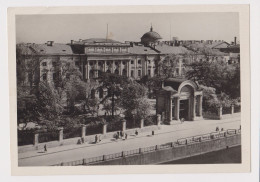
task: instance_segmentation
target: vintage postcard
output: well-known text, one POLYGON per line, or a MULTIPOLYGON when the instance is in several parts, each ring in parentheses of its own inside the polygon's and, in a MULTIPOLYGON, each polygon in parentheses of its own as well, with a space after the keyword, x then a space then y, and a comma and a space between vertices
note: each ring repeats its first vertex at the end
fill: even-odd
POLYGON ((249 5, 195 5, 193 6, 128 6, 94 7, 48 7, 8 8, 9 58, 11 149, 12 175, 90 174, 162 173, 250 172, 250 73, 249 40, 249 5))

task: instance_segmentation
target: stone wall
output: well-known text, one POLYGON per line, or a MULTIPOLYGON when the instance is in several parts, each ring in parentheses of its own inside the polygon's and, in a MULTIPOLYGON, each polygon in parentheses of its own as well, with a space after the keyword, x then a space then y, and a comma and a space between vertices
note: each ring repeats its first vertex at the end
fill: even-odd
POLYGON ((227 147, 229 147, 241 145, 241 135, 235 135, 233 136, 227 137, 204 142, 181 146, 177 146, 165 149, 159 149, 152 152, 143 153, 126 157, 123 157, 112 160, 107 160, 91 164, 92 165, 137 165, 152 164, 156 164, 174 160, 182 159, 185 158, 202 154, 210 152, 219 150, 224 149, 227 147))
MULTIPOLYGON (((73 145, 77 144, 80 139, 81 141, 81 137, 74 137, 76 138, 62 139, 58 141, 53 141, 44 143, 40 143, 33 145, 18 146, 18 153, 19 153, 36 150, 42 150, 45 144, 46 144, 48 148, 56 147, 64 145, 73 145)), ((130 135, 134 134, 136 130, 140 133, 144 132, 155 131, 160 129, 160 126, 154 125, 153 126, 149 126, 141 128, 137 128, 126 130, 124 131, 129 135, 130 135)), ((117 132, 116 131, 114 132, 110 132, 103 134, 99 134, 97 135, 101 135, 101 139, 104 139, 113 138, 114 136, 117 132)), ((88 143, 93 143, 95 140, 95 135, 84 136, 84 141, 88 143)))

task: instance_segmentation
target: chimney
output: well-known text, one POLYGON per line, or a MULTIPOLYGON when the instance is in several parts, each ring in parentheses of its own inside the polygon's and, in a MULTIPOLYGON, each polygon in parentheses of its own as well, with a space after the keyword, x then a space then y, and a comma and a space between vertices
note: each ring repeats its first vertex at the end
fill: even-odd
POLYGON ((238 44, 237 43, 237 37, 234 37, 234 45, 238 44))
POLYGON ((71 45, 75 44, 74 43, 74 40, 71 40, 71 45))
POLYGON ((54 41, 47 41, 47 46, 53 46, 54 41))

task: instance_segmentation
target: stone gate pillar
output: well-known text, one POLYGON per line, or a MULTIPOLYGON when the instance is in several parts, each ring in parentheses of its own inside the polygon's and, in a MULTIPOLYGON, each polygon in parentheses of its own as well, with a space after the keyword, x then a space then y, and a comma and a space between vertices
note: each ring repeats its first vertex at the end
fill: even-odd
POLYGON ((231 114, 234 114, 234 105, 232 103, 231 108, 231 114))
POLYGON ((33 142, 34 146, 37 146, 39 142, 39 133, 37 132, 35 133, 34 134, 34 138, 33 142))
POLYGON ((178 96, 176 99, 175 97, 175 119, 178 120, 179 120, 179 114, 180 104, 180 100, 178 96))
POLYGON ((199 105, 198 103, 199 107, 199 116, 202 117, 202 101, 203 103, 202 98, 203 98, 201 94, 199 97, 199 105))
POLYGON ((157 125, 160 125, 161 121, 161 115, 159 114, 157 114, 157 125))
POLYGON ((192 108, 192 120, 194 121, 196 117, 196 95, 194 95, 193 99, 192 103, 193 101, 192 108))
POLYGON ((144 126, 144 119, 141 119, 140 122, 140 128, 143 128, 144 126))
POLYGON ((86 125, 82 124, 81 127, 81 136, 83 139, 86 135, 86 125))
POLYGON ((171 123, 172 119, 172 97, 170 97, 169 104, 169 120, 171 123))
POLYGON ((107 124, 103 124, 103 126, 102 131, 103 135, 107 133, 107 124))
POLYGON ((221 121, 222 117, 222 109, 223 109, 221 105, 218 109, 218 117, 221 121))
POLYGON ((64 131, 63 127, 60 127, 58 128, 59 132, 59 142, 62 142, 63 140, 63 129, 64 131))
POLYGON ((126 129, 126 120, 124 118, 122 121, 122 131, 125 131, 126 129))

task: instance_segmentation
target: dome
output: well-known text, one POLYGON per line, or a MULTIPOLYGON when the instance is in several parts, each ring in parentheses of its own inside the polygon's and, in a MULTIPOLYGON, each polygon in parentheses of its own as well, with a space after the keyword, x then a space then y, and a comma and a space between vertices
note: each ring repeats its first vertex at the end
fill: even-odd
POLYGON ((156 32, 154 32, 152 27, 151 27, 149 32, 145 33, 141 38, 141 42, 147 44, 151 43, 156 42, 160 39, 162 39, 162 37, 156 32))

